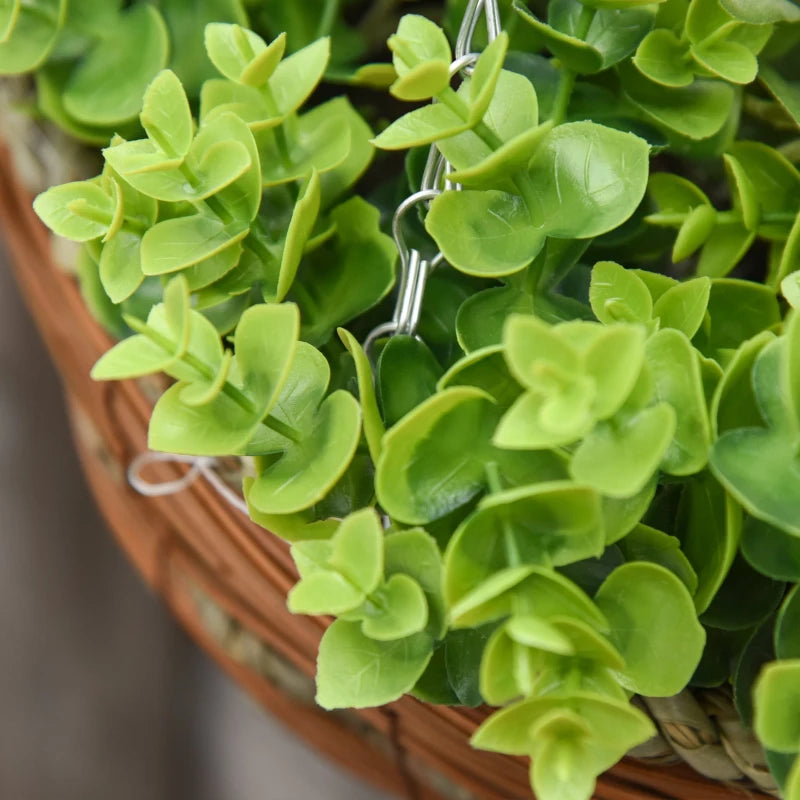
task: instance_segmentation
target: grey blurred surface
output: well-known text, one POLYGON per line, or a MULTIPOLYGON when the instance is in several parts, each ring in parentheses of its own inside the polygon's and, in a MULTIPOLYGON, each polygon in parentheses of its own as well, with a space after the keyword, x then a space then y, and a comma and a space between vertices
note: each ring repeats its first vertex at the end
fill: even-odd
POLYGON ((308 749, 233 685, 192 645, 129 568, 94 509, 68 435, 59 382, 18 295, 0 241, 0 800, 302 800, 306 798, 377 800, 386 796, 349 777, 308 749))

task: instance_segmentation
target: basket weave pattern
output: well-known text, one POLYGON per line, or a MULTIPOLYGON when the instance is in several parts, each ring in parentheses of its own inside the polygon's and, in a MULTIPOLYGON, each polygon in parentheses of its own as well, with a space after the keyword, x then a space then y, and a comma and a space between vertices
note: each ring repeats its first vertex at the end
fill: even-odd
MULTIPOLYGON (((136 569, 198 643, 245 689, 316 748, 382 789, 417 800, 506 800, 531 796, 525 760, 472 750, 467 739, 486 715, 482 710, 429 706, 407 697, 385 708, 330 714, 312 704, 316 651, 327 620, 290 615, 284 600, 297 577, 287 546, 228 505, 210 486, 200 480, 180 494, 159 498, 141 497, 128 486, 125 476, 128 463, 145 449, 153 393, 142 382, 92 383, 88 377, 91 366, 112 343, 90 316, 73 280, 53 263, 50 238, 30 208, 31 195, 16 178, 8 153, 0 151, 0 225, 22 291, 63 380, 78 448, 88 480, 108 524, 136 569)), ((767 790, 772 784, 758 752, 748 753, 749 744, 724 695, 710 695, 699 704, 649 703, 664 735, 638 750, 639 759, 627 758, 597 782, 596 800, 707 800, 768 797, 735 780, 745 774, 767 790), (685 764, 674 764, 676 751, 694 766, 712 765, 717 781, 703 778, 685 764)), ((169 481, 180 476, 184 468, 162 463, 148 469, 148 478, 169 481)))

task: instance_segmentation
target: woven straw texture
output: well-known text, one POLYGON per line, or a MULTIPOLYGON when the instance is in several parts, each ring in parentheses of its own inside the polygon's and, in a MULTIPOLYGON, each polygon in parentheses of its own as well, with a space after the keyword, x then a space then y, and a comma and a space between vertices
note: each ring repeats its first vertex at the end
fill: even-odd
MULTIPOLYGON (((133 565, 193 638, 248 692, 318 750, 384 790, 416 800, 506 800, 531 797, 526 761, 473 750, 467 741, 486 711, 428 706, 408 697, 385 708, 333 714, 321 711, 313 703, 314 656, 327 620, 289 615, 284 598, 297 577, 286 545, 248 520, 201 480, 179 494, 160 498, 141 497, 129 487, 124 474, 132 459, 146 449, 146 430, 155 387, 139 382, 96 384, 87 377, 92 364, 112 343, 89 315, 72 278, 54 264, 50 238, 30 208, 31 193, 19 183, 7 152, 0 150, 0 226, 24 296, 63 380, 77 444, 88 480, 111 529, 133 565)), ((639 758, 627 758, 598 782, 596 800, 713 800, 769 797, 752 788, 754 780, 767 791, 772 787, 758 748, 741 728, 724 692, 695 699, 689 696, 648 704, 664 735, 638 750, 639 758), (682 759, 717 777, 715 781, 699 776, 682 759)), ((147 469, 149 480, 178 479, 186 467, 161 463, 147 469)))

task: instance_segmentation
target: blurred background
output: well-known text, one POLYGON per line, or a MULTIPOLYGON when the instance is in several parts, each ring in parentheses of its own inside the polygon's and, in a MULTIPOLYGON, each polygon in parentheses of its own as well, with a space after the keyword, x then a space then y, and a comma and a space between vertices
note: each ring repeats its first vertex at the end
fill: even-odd
POLYGON ((59 382, 17 291, 0 240, 0 800, 302 800, 315 797, 325 800, 379 800, 386 795, 361 784, 311 751, 225 678, 221 671, 192 644, 133 573, 95 511, 69 437, 59 382))

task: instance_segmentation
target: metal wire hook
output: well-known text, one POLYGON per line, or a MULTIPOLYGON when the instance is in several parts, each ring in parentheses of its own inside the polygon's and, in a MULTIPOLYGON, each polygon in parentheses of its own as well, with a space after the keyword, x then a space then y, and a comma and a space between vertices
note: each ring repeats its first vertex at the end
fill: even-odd
MULTIPOLYGON (((497 0, 469 0, 457 38, 455 50, 456 61, 471 53, 472 49, 472 41, 482 12, 485 17, 489 42, 493 41, 501 33, 501 19, 497 0)), ((463 68, 466 74, 471 74, 472 66, 467 66, 463 68)))

